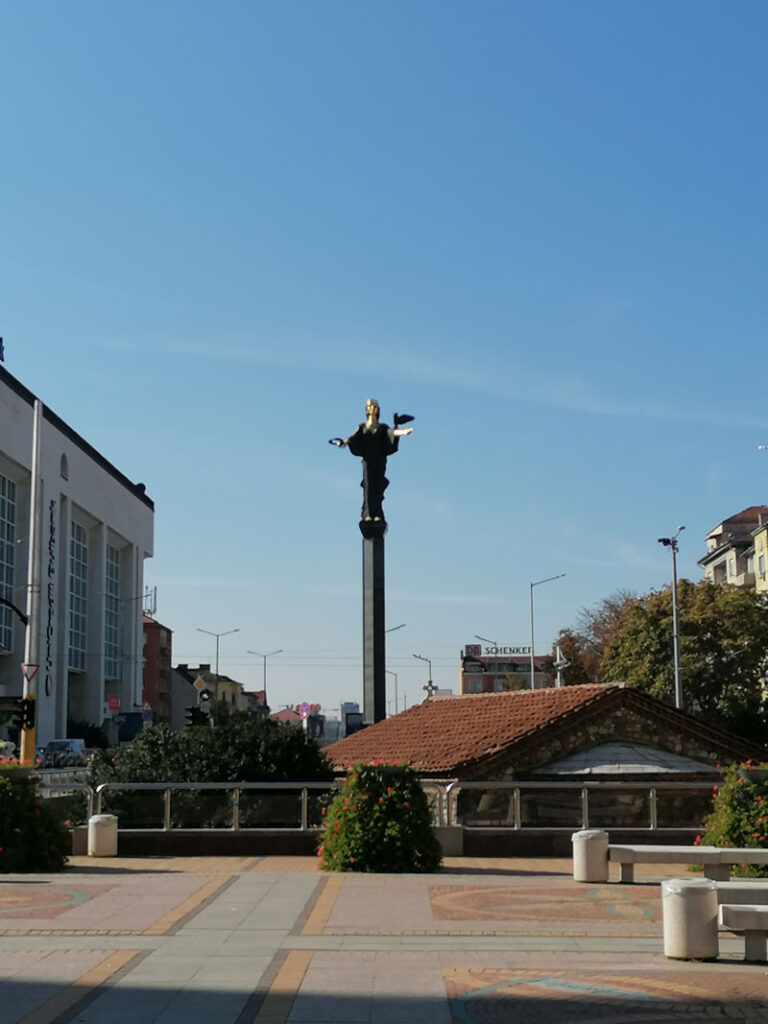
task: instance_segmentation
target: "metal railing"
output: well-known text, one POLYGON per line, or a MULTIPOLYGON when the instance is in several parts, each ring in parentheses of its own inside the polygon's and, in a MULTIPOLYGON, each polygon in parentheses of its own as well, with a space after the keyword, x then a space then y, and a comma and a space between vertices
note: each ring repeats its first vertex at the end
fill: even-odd
POLYGON ((90 770, 86 767, 45 768, 35 767, 35 773, 38 777, 39 785, 43 787, 50 787, 55 785, 72 784, 80 784, 85 783, 89 776, 90 770))
POLYGON ((55 792, 59 798, 69 796, 76 792, 82 792, 86 794, 87 816, 90 817, 94 812, 94 806, 95 796, 94 791, 90 785, 76 782, 68 783, 46 782, 39 784, 40 796, 44 799, 51 799, 51 793, 55 792))
POLYGON ((331 792, 341 784, 336 782, 299 782, 295 783, 267 782, 250 783, 246 782, 176 783, 165 782, 153 783, 110 783, 99 784, 95 791, 95 805, 97 814, 102 813, 105 794, 109 791, 159 791, 163 793, 163 816, 162 827, 163 831, 170 831, 172 827, 172 796, 174 792, 195 791, 222 791, 230 793, 231 824, 226 826, 229 830, 236 831, 242 830, 240 808, 242 791, 287 792, 298 793, 300 800, 300 807, 298 828, 302 831, 308 830, 308 795, 310 791, 331 792))
MULTIPOLYGON (((435 825, 462 827, 467 830, 490 827, 496 829, 553 831, 606 826, 606 818, 612 819, 607 827, 658 830, 666 828, 689 828, 694 831, 701 826, 692 812, 690 822, 683 820, 694 796, 711 798, 713 782, 533 781, 469 781, 422 779, 421 783, 430 800, 435 825), (460 811, 460 796, 479 792, 502 794, 486 808, 469 806, 460 811), (660 820, 671 816, 668 806, 663 814, 664 800, 675 793, 682 795, 674 809, 675 822, 668 825, 660 820), (560 823, 541 824, 548 815, 560 823)), ((163 794, 156 826, 165 831, 186 827, 177 823, 182 812, 191 813, 192 804, 178 808, 174 824, 174 794, 196 792, 207 794, 218 791, 228 798, 224 808, 226 824, 206 824, 206 830, 255 831, 278 828, 296 828, 301 831, 320 827, 320 821, 310 823, 310 794, 333 793, 344 780, 324 782, 196 782, 102 783, 93 789, 85 783, 40 781, 41 796, 61 796, 66 793, 85 792, 89 816, 102 813, 109 802, 109 794, 152 792, 163 794), (243 808, 243 794, 295 794, 298 799, 294 825, 253 825, 246 821, 254 815, 243 808)), ((703 800, 693 807, 705 808, 703 800)))
MULTIPOLYGON (((620 793, 645 792, 647 797, 647 826, 628 823, 624 826, 618 825, 613 827, 647 827, 650 831, 659 829, 659 792, 685 792, 712 795, 713 782, 637 782, 604 781, 598 782, 532 781, 454 781, 447 785, 444 796, 445 816, 443 823, 447 825, 462 825, 466 828, 483 827, 477 824, 477 819, 459 821, 458 802, 461 793, 469 791, 508 791, 511 795, 507 815, 503 824, 496 819, 493 823, 494 827, 504 827, 518 830, 538 827, 523 822, 523 798, 525 794, 546 791, 578 793, 580 798, 580 820, 559 827, 566 829, 577 827, 584 829, 592 827, 595 823, 590 807, 590 793, 616 791, 620 793)), ((555 830, 558 826, 549 825, 546 830, 555 830)), ((686 827, 694 830, 699 826, 692 824, 686 827)))

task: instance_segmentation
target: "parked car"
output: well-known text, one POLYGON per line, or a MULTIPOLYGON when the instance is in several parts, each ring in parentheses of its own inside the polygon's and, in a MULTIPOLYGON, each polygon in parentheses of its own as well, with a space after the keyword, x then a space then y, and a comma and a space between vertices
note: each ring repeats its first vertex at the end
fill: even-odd
POLYGON ((42 760, 42 768, 83 767, 88 763, 84 740, 76 738, 62 738, 49 741, 45 748, 42 760))

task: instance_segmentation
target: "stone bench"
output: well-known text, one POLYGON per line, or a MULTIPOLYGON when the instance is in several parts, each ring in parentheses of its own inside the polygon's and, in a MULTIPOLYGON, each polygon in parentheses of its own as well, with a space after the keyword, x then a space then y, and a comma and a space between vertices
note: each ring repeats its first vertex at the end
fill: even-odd
POLYGON ((719 933, 724 931, 743 932, 745 937, 745 961, 765 962, 768 931, 768 883, 764 880, 750 880, 724 883, 702 878, 665 878, 661 884, 661 892, 664 952, 667 958, 713 960, 719 958, 719 933))
POLYGON ((718 914, 718 926, 720 931, 744 932, 745 942, 745 961, 760 962, 766 962, 766 949, 768 933, 768 904, 744 904, 720 903, 718 914))
POLYGON ((752 848, 719 847, 704 845, 610 844, 608 834, 603 830, 595 829, 577 832, 572 835, 573 853, 573 876, 575 881, 590 882, 603 882, 609 879, 609 862, 617 862, 620 867, 620 883, 634 882, 634 864, 639 863, 674 863, 701 864, 706 878, 725 883, 730 879, 731 867, 741 864, 757 864, 768 865, 768 849, 752 848))
POLYGON ((718 881, 729 881, 732 866, 743 864, 768 864, 768 849, 701 846, 622 844, 608 844, 608 861, 620 863, 620 883, 630 883, 634 881, 634 864, 639 863, 677 863, 702 864, 705 877, 718 881))
POLYGON ((717 900, 719 904, 751 904, 768 906, 768 879, 743 878, 743 879, 716 883, 717 900))

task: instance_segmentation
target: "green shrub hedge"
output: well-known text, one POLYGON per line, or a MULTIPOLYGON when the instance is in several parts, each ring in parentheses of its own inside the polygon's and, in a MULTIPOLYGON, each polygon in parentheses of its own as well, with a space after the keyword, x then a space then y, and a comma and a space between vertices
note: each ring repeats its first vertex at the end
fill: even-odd
POLYGON ((0 872, 46 872, 62 870, 65 866, 69 840, 68 830, 51 809, 39 799, 36 790, 36 779, 31 770, 6 761, 0 765, 0 872))
POLYGON ((408 766, 374 765, 356 765, 348 775, 341 790, 330 803, 325 815, 325 822, 318 854, 323 870, 391 873, 436 871, 441 862, 440 846, 433 826, 428 801, 415 773, 408 766))
MULTIPOLYGON (((746 762, 739 765, 731 765, 725 770, 722 784, 714 787, 714 808, 704 823, 704 830, 695 842, 720 847, 768 848, 768 765, 746 762)), ((733 869, 734 874, 768 877, 768 865, 740 865, 733 869)))

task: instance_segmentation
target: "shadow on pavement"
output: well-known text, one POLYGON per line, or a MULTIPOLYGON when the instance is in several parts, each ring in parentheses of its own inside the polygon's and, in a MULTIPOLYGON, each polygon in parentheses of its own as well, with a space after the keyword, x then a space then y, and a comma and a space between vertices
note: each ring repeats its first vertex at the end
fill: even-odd
POLYGON ((485 867, 474 866, 460 867, 450 866, 441 868, 441 874, 460 875, 481 875, 485 876, 496 875, 524 877, 528 876, 572 877, 572 872, 560 870, 532 870, 510 867, 493 866, 485 867))
POLYGON ((526 972, 501 983, 462 993, 425 995, 399 994, 396 978, 387 994, 368 994, 345 991, 301 992, 295 997, 289 993, 276 1000, 262 988, 249 992, 244 981, 241 987, 225 983, 220 989, 168 984, 132 984, 127 976, 112 986, 85 991, 80 999, 71 989, 69 1006, 62 1005, 62 989, 45 981, 0 980, 0 1021, 4 1024, 19 1024, 27 1017, 64 1024, 149 1024, 156 1022, 209 1022, 213 1024, 243 1024, 268 1020, 272 1024, 480 1024, 523 1020, 527 1024, 561 1024, 572 1021, 632 1024, 712 1024, 713 1020, 726 1020, 731 1024, 756 1024, 768 1020, 768 1006, 758 996, 723 1000, 693 994, 690 986, 667 984, 664 992, 653 991, 654 979, 645 987, 633 976, 625 986, 614 976, 612 984, 599 984, 591 974, 561 976, 559 972, 526 972))

